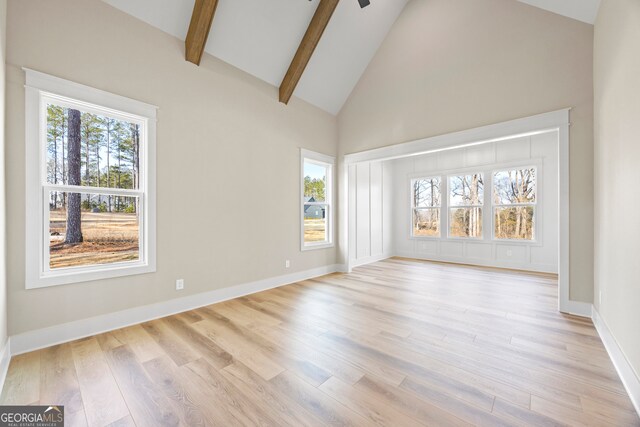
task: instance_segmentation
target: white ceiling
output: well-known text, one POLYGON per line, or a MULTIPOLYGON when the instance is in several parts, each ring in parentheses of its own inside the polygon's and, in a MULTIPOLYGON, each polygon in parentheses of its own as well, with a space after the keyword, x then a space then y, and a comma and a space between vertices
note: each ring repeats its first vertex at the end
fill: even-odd
MULTIPOLYGON (((212 55, 277 87, 281 82, 314 13, 319 0, 219 0, 218 6, 205 51, 212 55)), ((372 0, 371 5, 363 9, 359 7, 357 0, 342 0, 339 4, 295 91, 294 95, 333 114, 338 113, 391 27, 408 0, 372 0)), ((102 0, 107 3, 180 39, 185 39, 195 0, 102 0)))
POLYGON ((598 11, 600 3, 600 0, 517 0, 524 3, 558 14, 562 15, 591 24, 594 24, 598 11))

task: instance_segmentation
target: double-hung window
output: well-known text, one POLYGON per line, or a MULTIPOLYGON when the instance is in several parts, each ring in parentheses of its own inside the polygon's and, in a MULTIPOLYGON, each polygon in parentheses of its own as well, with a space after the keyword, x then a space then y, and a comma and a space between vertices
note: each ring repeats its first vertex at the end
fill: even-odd
POLYGON ((33 288, 150 272, 155 270, 155 181, 154 160, 156 108, 150 105, 26 69, 26 148, 27 174, 26 287, 33 288))
POLYGON ((528 241, 535 240, 535 218, 537 198, 536 194, 537 180, 536 168, 528 168, 503 170, 494 172, 493 177, 494 233, 494 239, 510 239, 528 241))
POLYGON ((332 220, 333 216, 332 207, 332 184, 333 168, 335 161, 333 157, 301 149, 301 229, 302 239, 301 246, 302 250, 325 248, 333 246, 332 235, 332 220))
POLYGON ((482 225, 484 198, 484 182, 482 173, 449 176, 449 237, 462 238, 482 238, 482 225))
POLYGON ((416 179, 412 181, 412 235, 415 237, 439 237, 441 225, 440 217, 441 203, 441 177, 429 177, 416 179))

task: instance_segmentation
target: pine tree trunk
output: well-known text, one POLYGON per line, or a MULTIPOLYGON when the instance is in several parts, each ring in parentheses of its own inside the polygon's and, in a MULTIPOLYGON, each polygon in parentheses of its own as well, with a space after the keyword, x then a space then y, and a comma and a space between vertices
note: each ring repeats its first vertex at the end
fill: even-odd
MULTIPOLYGON (((81 185, 81 154, 80 113, 78 110, 68 109, 68 179, 69 185, 81 185)), ((66 231, 65 242, 71 244, 79 243, 83 241, 81 226, 81 193, 69 193, 68 202, 66 231)))

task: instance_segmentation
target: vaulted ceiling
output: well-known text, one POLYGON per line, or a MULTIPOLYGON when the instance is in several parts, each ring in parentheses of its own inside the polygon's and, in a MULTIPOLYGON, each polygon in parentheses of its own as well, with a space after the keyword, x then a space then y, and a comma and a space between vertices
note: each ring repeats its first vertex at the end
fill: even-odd
MULTIPOLYGON (((279 88, 318 5, 319 0, 219 0, 205 49, 210 54, 279 88)), ((333 14, 295 90, 294 95, 333 114, 338 113, 396 19, 408 0, 374 0, 367 8, 361 8, 357 0, 341 0, 333 14)), ((194 0, 103 0, 111 5, 180 39, 185 40, 194 6, 194 0)))
MULTIPOLYGON (((320 1, 329 4, 328 0, 198 0, 203 4, 214 5, 215 15, 205 46, 204 51, 254 76, 280 88, 280 99, 286 102, 290 93, 332 114, 338 113, 408 0, 373 0, 369 6, 361 8, 357 0, 330 0, 335 8, 321 37, 298 81, 296 74, 293 84, 287 80, 293 72, 286 73, 290 66, 294 69, 296 53, 317 9, 320 1)), ((186 39, 196 0, 102 0, 109 4, 182 40, 186 39)), ((584 22, 594 23, 600 0, 518 0, 518 1, 584 22)), ((201 50, 190 55, 198 59, 192 62, 198 63, 201 50)), ((206 23, 200 27, 207 29, 206 23)))

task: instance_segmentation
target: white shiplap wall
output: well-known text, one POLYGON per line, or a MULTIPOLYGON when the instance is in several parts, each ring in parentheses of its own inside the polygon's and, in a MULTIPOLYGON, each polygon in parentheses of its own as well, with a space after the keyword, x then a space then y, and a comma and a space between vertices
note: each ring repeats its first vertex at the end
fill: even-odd
POLYGON ((389 206, 391 217, 386 225, 390 227, 392 239, 390 253, 399 256, 424 259, 557 273, 558 269, 558 136, 556 131, 542 134, 419 156, 389 161, 382 167, 391 177, 390 184, 382 190, 390 195, 385 201, 389 206), (485 204, 484 238, 479 240, 464 240, 440 238, 411 238, 410 180, 419 176, 445 175, 459 171, 485 171, 485 186, 490 190, 490 170, 511 165, 538 165, 539 171, 537 221, 538 242, 532 244, 504 241, 494 241, 491 237, 491 213, 485 204))

